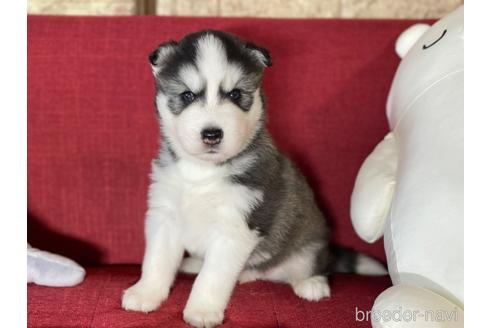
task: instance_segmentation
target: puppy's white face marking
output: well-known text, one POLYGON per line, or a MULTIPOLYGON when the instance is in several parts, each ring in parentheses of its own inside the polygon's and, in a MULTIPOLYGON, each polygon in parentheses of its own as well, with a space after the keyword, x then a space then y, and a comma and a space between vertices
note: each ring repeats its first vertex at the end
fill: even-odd
POLYGON ((198 40, 197 51, 197 66, 200 73, 204 77, 207 82, 206 95, 206 108, 211 109, 219 104, 219 90, 221 82, 225 77, 229 66, 225 49, 221 41, 212 35, 206 35, 198 40))
POLYGON ((170 96, 158 91, 156 103, 162 119, 165 136, 179 157, 210 161, 216 163, 223 162, 239 153, 245 149, 261 125, 263 107, 259 89, 251 90, 251 84, 247 75, 238 63, 228 60, 226 49, 221 40, 212 34, 207 34, 196 41, 196 57, 195 62, 182 66, 179 70, 177 75, 183 87, 182 92, 191 91, 194 95, 194 100, 178 113, 169 109, 170 96), (211 128, 221 130, 223 135, 219 143, 212 146, 205 143, 202 139, 203 130, 211 128), (252 100, 248 109, 242 108, 226 95, 234 89, 239 90, 252 100))
POLYGON ((181 68, 179 72, 179 76, 183 82, 189 89, 191 91, 194 93, 198 93, 205 87, 206 83, 206 81, 200 75, 198 70, 192 65, 186 65, 182 68, 181 68))

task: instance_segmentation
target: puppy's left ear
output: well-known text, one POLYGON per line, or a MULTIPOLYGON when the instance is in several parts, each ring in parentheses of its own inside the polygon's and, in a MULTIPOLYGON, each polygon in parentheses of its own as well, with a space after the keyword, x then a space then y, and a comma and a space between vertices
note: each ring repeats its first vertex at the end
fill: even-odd
POLYGON ((162 44, 150 54, 148 58, 152 68, 154 75, 156 76, 162 68, 166 65, 169 58, 171 54, 175 52, 178 44, 176 41, 172 40, 162 44))
POLYGON ((246 47, 255 58, 259 60, 261 64, 265 67, 271 67, 272 65, 272 61, 269 53, 268 50, 262 47, 256 45, 252 43, 246 43, 245 47, 246 47))

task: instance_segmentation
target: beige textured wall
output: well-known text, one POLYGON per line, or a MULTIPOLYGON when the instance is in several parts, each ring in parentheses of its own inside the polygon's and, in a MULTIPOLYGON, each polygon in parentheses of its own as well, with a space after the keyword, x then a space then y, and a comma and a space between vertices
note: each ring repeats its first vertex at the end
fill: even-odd
POLYGON ((136 0, 28 0, 28 13, 35 14, 66 15, 132 15, 135 13, 136 5, 136 0))
MULTIPOLYGON (((329 18, 333 17, 350 18, 438 18, 462 4, 464 0, 157 0, 157 14, 164 15, 193 16, 243 16, 266 17, 324 17, 329 18)), ((136 0, 28 0, 28 12, 34 14, 94 15, 133 15, 136 11, 136 0)))
POLYGON ((436 18, 441 17, 461 4, 464 0, 211 0, 207 1, 193 0, 158 0, 157 14, 166 15, 183 15, 192 16, 196 15, 215 16, 242 16, 265 17, 315 17, 368 18, 436 18))

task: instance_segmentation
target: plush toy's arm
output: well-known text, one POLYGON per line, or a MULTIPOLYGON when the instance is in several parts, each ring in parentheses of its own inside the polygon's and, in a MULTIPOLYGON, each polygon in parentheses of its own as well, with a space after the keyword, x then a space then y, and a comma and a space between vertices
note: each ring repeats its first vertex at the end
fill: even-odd
POLYGON ((371 243, 382 237, 386 221, 393 197, 398 153, 396 142, 393 133, 388 133, 385 137, 365 160, 358 173, 351 199, 351 217, 354 228, 358 235, 364 240, 371 243))
POLYGON ((77 285, 84 279, 85 274, 85 270, 73 261, 62 256, 33 248, 27 243, 27 282, 45 286, 58 287, 65 287, 77 285))

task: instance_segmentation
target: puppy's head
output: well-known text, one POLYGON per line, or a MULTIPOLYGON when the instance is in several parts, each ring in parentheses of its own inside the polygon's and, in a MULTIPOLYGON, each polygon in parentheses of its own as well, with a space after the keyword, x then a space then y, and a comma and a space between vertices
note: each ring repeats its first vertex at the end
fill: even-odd
POLYGON ((188 35, 179 42, 171 41, 160 45, 149 57, 156 83, 156 104, 165 138, 178 157, 191 158, 220 163, 240 153, 251 141, 263 123, 263 107, 260 90, 264 67, 271 66, 270 56, 266 50, 251 43, 246 43, 234 36, 220 31, 203 31, 188 35))

